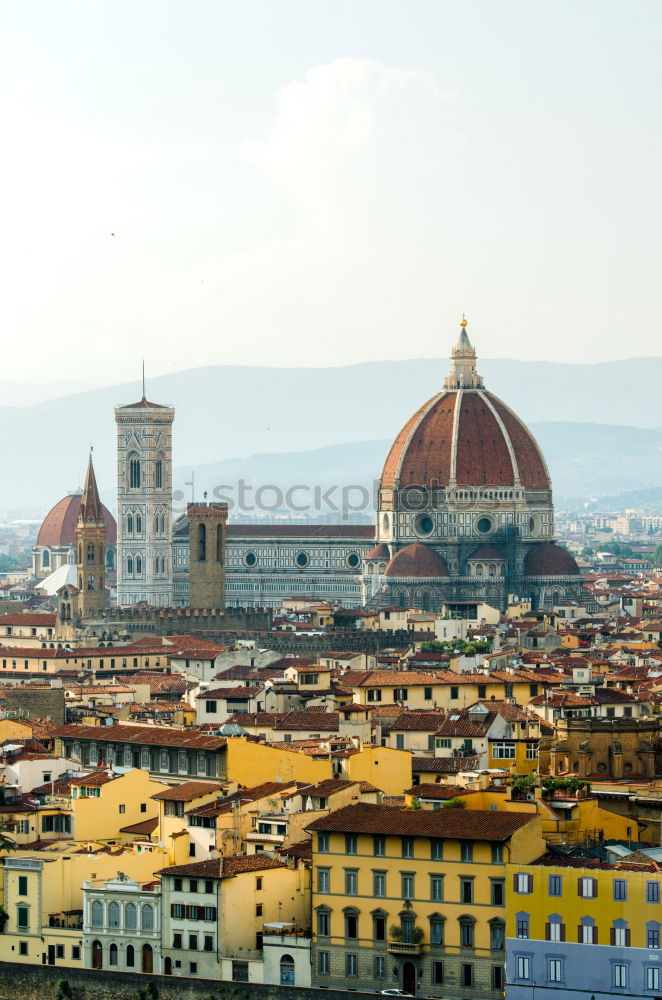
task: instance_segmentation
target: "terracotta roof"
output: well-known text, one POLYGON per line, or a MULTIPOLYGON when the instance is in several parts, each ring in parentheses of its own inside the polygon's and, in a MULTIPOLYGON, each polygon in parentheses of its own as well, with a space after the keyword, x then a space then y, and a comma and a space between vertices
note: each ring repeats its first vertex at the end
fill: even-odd
POLYGON ((154 833, 158 825, 158 817, 154 817, 119 829, 121 833, 150 836, 154 833))
POLYGON ((438 783, 421 783, 406 790, 406 793, 422 799, 437 799, 442 800, 451 799, 469 794, 475 794, 462 786, 446 785, 438 783))
POLYGON ((438 837, 446 839, 461 839, 491 841, 503 841, 532 820, 532 814, 499 811, 438 809, 434 810, 413 810, 359 803, 335 811, 311 823, 307 830, 355 833, 373 833, 389 835, 438 837))
POLYGON ((575 560, 569 552, 552 542, 542 542, 536 544, 534 548, 528 553, 525 560, 524 570, 525 576, 571 576, 580 575, 580 571, 575 560))
POLYGON ((549 489, 550 481, 544 459, 533 437, 526 427, 498 398, 483 390, 465 388, 461 394, 454 390, 443 390, 424 403, 405 425, 396 438, 386 458, 380 484, 382 490, 414 485, 435 488, 449 484, 454 468, 457 483, 463 486, 514 486, 515 472, 511 455, 515 456, 519 478, 524 487, 549 489), (456 416, 458 399, 461 407, 456 416))
POLYGON ((449 571, 445 560, 430 546, 417 542, 400 549, 389 562, 384 571, 386 577, 403 577, 436 578, 449 576, 449 571))
POLYGON ((339 717, 337 712, 328 712, 323 709, 310 708, 306 710, 278 713, 273 727, 275 731, 306 730, 314 729, 323 732, 339 732, 339 717))
POLYGON ((224 857, 163 868, 157 873, 163 876, 176 876, 197 877, 211 879, 222 879, 236 876, 243 873, 284 867, 283 863, 262 854, 248 855, 224 857))
POLYGON ((11 613, 0 616, 0 626, 9 626, 20 625, 30 627, 54 627, 56 623, 56 613, 34 613, 22 612, 20 613, 11 613))
POLYGON ((475 770, 479 761, 479 756, 474 755, 465 757, 430 757, 412 756, 412 771, 415 773, 456 773, 467 770, 475 770))
POLYGON ((389 727, 390 731, 411 731, 434 732, 445 717, 443 712, 432 712, 428 713, 416 712, 406 712, 399 715, 389 727))
POLYGON ((388 546, 384 543, 379 543, 363 556, 366 559, 379 560, 390 559, 390 552, 388 546))
MULTIPOLYGON (((45 517, 38 534, 36 545, 52 547, 63 546, 74 546, 76 542, 76 527, 78 516, 81 507, 82 491, 67 495, 58 502, 45 517)), ((102 504, 101 508, 106 529, 106 545, 115 545, 117 538, 117 528, 115 519, 108 509, 102 504)))
POLYGON ((312 841, 308 839, 278 850, 282 857, 291 857, 295 859, 309 860, 312 856, 312 841))
POLYGON ((158 404, 149 401, 144 397, 136 403, 130 404, 124 404, 117 408, 120 409, 169 409, 168 405, 158 404))
POLYGON ((263 690, 262 686, 243 686, 239 685, 234 687, 215 688, 204 691, 196 696, 197 700, 213 699, 248 700, 252 699, 263 690))
POLYGON ((371 671, 359 671, 355 672, 358 676, 349 679, 347 673, 343 677, 343 682, 347 685, 354 687, 370 688, 375 687, 405 687, 417 685, 433 685, 437 679, 435 675, 431 673, 416 671, 378 670, 371 671))
POLYGON ((71 786, 90 787, 99 787, 121 776, 104 769, 95 771, 77 778, 72 778, 70 782, 71 786))
POLYGON ((225 788, 224 784, 210 781, 188 781, 172 787, 151 796, 151 799, 169 801, 190 801, 201 796, 225 788))
POLYGON ((226 747, 226 740, 221 737, 212 737, 196 731, 176 729, 158 726, 135 726, 119 724, 102 727, 70 724, 54 729, 51 735, 67 739, 80 739, 93 740, 99 743, 134 743, 146 745, 170 746, 181 748, 216 750, 226 747))
POLYGON ((602 862, 599 858, 589 857, 560 857, 551 853, 547 853, 532 863, 538 865, 581 869, 619 871, 648 872, 660 874, 659 867, 651 861, 647 863, 635 863, 624 860, 613 863, 602 862))

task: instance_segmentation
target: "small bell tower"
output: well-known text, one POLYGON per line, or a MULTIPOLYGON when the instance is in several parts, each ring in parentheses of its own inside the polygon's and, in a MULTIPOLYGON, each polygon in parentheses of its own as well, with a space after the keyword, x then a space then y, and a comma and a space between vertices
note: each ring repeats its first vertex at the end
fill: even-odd
POLYGON ((78 582, 77 609, 79 618, 88 619, 100 614, 106 604, 105 573, 105 550, 106 528, 92 461, 91 453, 76 527, 77 549, 77 570, 78 582))

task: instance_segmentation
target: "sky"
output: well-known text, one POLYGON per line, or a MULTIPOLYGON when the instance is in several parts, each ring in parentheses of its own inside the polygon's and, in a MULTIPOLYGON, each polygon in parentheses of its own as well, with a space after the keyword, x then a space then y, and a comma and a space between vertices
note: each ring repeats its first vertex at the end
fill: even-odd
POLYGON ((143 357, 152 375, 209 364, 334 365, 381 359, 446 357, 464 311, 480 356, 585 362, 659 354, 662 313, 658 275, 662 229, 660 105, 662 5, 656 0, 397 0, 22 0, 3 4, 0 13, 0 275, 0 376, 20 382, 73 380, 96 384, 134 379, 143 357))

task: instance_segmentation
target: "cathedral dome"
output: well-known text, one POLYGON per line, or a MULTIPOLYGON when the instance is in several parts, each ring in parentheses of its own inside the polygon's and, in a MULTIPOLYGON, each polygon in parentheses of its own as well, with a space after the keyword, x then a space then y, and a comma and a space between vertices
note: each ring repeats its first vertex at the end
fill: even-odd
POLYGON ((475 369, 476 354, 467 337, 464 320, 462 331, 452 356, 453 366, 444 388, 420 407, 398 434, 386 458, 381 479, 381 489, 390 489, 417 486, 433 489, 439 487, 521 487, 525 489, 550 489, 550 478, 544 458, 533 436, 522 421, 497 397, 483 388, 483 381, 475 369))
POLYGON ((383 543, 379 543, 368 552, 363 558, 367 560, 386 559, 390 559, 390 554, 388 546, 383 543))
POLYGON ((568 551, 552 542, 542 542, 529 552, 525 561, 524 571, 526 576, 563 576, 580 575, 580 570, 575 560, 568 551))
POLYGON ((428 578, 449 577, 449 571, 445 560, 431 547, 421 543, 413 543, 400 549, 390 561, 385 570, 385 576, 389 577, 428 578))
MULTIPOLYGON (((43 521, 35 545, 47 547, 74 546, 76 542, 76 526, 81 503, 82 491, 77 491, 66 496, 54 506, 43 521)), ((106 545, 112 545, 116 544, 117 530, 116 521, 108 509, 102 504, 102 511, 106 529, 106 545)))

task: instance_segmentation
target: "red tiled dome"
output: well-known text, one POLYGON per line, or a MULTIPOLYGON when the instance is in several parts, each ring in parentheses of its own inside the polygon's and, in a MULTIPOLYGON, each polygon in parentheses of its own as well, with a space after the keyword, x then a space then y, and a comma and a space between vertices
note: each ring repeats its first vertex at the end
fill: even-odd
POLYGON ((575 560, 568 551, 552 542, 542 542, 529 552, 526 558, 524 571, 526 576, 563 576, 580 575, 580 570, 575 560))
POLYGON ((427 401, 410 419, 396 438, 386 458, 381 479, 381 488, 416 486, 433 488, 450 484, 473 487, 490 486, 550 489, 550 479, 542 453, 528 429, 502 401, 482 388, 445 389, 427 401))
POLYGON ((448 568, 443 558, 431 547, 421 543, 415 543, 406 546, 398 551, 390 561, 385 570, 385 575, 391 577, 414 577, 433 578, 449 576, 448 568))
MULTIPOLYGON (((53 507, 44 520, 38 534, 36 545, 52 547, 63 546, 73 546, 76 541, 76 525, 81 504, 82 492, 77 492, 66 496, 53 507)), ((108 509, 102 504, 102 510, 106 527, 106 545, 116 545, 117 531, 115 519, 108 509)))
POLYGON ((373 560, 381 560, 390 558, 390 553, 387 545, 383 543, 380 543, 370 550, 364 557, 364 559, 373 560))

